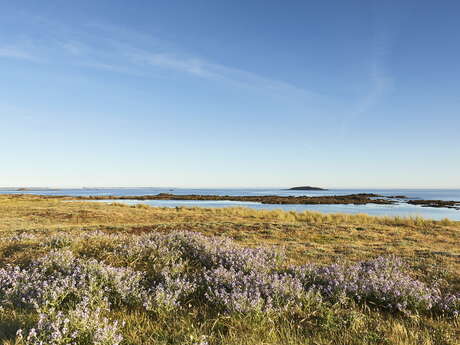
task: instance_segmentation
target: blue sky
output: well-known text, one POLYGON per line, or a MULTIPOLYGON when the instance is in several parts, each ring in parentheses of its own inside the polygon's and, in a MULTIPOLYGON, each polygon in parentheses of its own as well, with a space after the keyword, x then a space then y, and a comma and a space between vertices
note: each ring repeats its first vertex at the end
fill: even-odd
POLYGON ((395 187, 460 188, 460 30, 458 1, 173 1, 0 1, 0 186, 165 186, 188 187, 251 187, 309 185, 332 187, 395 187))

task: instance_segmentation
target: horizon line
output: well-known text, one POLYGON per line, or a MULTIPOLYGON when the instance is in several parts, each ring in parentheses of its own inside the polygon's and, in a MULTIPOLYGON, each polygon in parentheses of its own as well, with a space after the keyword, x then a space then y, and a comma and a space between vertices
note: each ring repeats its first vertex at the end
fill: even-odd
MULTIPOLYGON (((61 189, 230 189, 278 189, 283 190, 299 186, 257 186, 259 187, 239 186, 228 187, 220 186, 187 186, 189 187, 181 186, 0 186, 0 190, 21 189, 27 189, 52 190, 61 189)), ((342 187, 335 186, 331 187, 316 187, 318 188, 323 188, 324 190, 345 189, 383 189, 381 190, 390 189, 444 189, 449 190, 454 189, 460 189, 460 186, 454 187, 432 187, 434 186, 426 187, 400 187, 402 186, 394 187, 376 187, 362 186, 358 187, 356 186, 342 187)), ((317 186, 310 186, 313 187, 317 186)))

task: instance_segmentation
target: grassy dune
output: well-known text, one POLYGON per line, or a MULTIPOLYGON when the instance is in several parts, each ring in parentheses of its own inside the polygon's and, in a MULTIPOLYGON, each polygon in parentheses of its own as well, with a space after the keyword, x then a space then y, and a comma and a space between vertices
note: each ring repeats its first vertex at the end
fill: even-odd
MULTIPOLYGON (((235 274, 259 274, 264 279, 284 274, 299 265, 314 264, 315 270, 338 263, 345 274, 358 268, 357 263, 365 262, 363 268, 374 264, 377 257, 402 258, 404 279, 437 289, 446 295, 460 293, 460 222, 426 220, 419 218, 380 218, 363 215, 329 215, 311 212, 258 211, 244 208, 218 209, 186 208, 154 208, 143 205, 106 204, 91 202, 70 202, 33 196, 2 196, 0 200, 0 270, 16 265, 26 270, 24 274, 31 274, 31 267, 40 267, 35 279, 45 279, 42 273, 55 269, 41 259, 52 251, 58 267, 69 265, 66 260, 78 263, 71 268, 94 273, 113 289, 108 301, 89 288, 90 300, 103 307, 98 315, 91 305, 83 305, 79 294, 54 302, 69 318, 82 335, 78 344, 91 344, 91 329, 81 325, 81 314, 74 315, 69 311, 76 306, 85 310, 96 320, 108 317, 109 325, 97 324, 93 326, 105 330, 105 344, 115 344, 119 339, 109 326, 118 319, 117 334, 122 336, 121 344, 426 344, 460 344, 460 322, 457 316, 414 303, 404 310, 387 306, 378 294, 360 299, 350 295, 329 295, 323 291, 316 297, 308 293, 297 300, 295 296, 286 297, 286 308, 274 305, 273 309, 258 306, 240 310, 231 303, 220 303, 218 298, 206 297, 201 281, 195 282, 195 291, 184 282, 181 277, 195 277, 215 271, 211 263, 189 256, 197 245, 201 250, 199 258, 210 257, 217 262, 231 254, 236 266, 225 267, 235 274), (160 275, 165 272, 178 280, 183 288, 174 291, 196 292, 177 297, 177 306, 166 303, 170 279, 160 275), (131 296, 139 288, 133 285, 128 292, 113 282, 119 279, 135 282, 140 271, 145 276, 139 285, 157 287, 148 297, 140 290, 131 296), (274 263, 258 252, 244 248, 267 247, 269 252, 285 252, 284 261, 274 263), (156 236, 179 236, 192 249, 181 252, 168 237, 148 237, 156 236), (249 270, 238 272, 238 257, 245 262, 262 262, 249 270), (163 241, 164 245, 145 255, 145 250, 163 241), (159 294, 158 283, 164 284, 165 295, 159 294), (129 270, 114 273, 112 267, 129 270), (198 237, 187 232, 200 233, 206 237, 198 237), (217 242, 226 237, 230 242, 217 242), (137 303, 142 298, 149 303, 137 303)), ((0 342, 7 344, 32 344, 34 340, 26 336, 32 327, 36 327, 38 315, 47 315, 49 324, 58 324, 55 313, 45 302, 37 309, 13 298, 18 292, 0 292, 0 297, 5 301, 0 313, 0 342), (21 328, 25 335, 22 339, 15 334, 21 328)), ((390 271, 389 277, 399 277, 401 273, 390 271)))

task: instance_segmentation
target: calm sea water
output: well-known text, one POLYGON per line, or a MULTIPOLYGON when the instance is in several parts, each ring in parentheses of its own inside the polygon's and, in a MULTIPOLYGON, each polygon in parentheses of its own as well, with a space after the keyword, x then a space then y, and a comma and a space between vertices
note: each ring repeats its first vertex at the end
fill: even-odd
MULTIPOLYGON (((186 194, 243 196, 250 195, 264 195, 297 196, 304 195, 308 196, 341 195, 360 193, 374 193, 387 196, 396 195, 404 195, 413 199, 446 200, 455 200, 460 201, 460 189, 338 189, 323 191, 293 191, 277 189, 185 189, 163 188, 101 188, 99 189, 71 189, 18 191, 14 189, 0 189, 0 193, 25 193, 30 194, 53 195, 83 196, 98 195, 132 196, 165 193, 180 195, 186 194)), ((366 205, 270 205, 251 202, 218 201, 166 200, 151 200, 145 201, 127 200, 121 201, 116 202, 125 202, 129 204, 141 203, 161 207, 175 207, 179 206, 198 207, 231 207, 242 206, 257 209, 280 209, 292 211, 301 211, 310 210, 328 213, 363 213, 380 216, 421 216, 426 218, 437 219, 448 218, 454 220, 460 220, 460 210, 441 208, 422 207, 403 203, 391 205, 370 204, 366 205)))

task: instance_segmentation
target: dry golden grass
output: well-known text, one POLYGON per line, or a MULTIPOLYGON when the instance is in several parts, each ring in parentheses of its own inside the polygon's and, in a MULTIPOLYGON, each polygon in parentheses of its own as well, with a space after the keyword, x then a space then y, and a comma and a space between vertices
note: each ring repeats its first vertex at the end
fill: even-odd
MULTIPOLYGON (((198 208, 155 208, 144 205, 129 206, 121 203, 78 202, 34 196, 16 196, 0 195, 0 238, 16 233, 40 232, 39 240, 60 232, 79 235, 88 230, 134 234, 150 231, 192 230, 209 235, 220 235, 232 238, 243 245, 252 246, 268 245, 284 247, 291 263, 353 261, 389 254, 394 254, 404 258, 419 278, 427 282, 445 280, 450 288, 460 291, 460 222, 426 220, 419 218, 380 218, 363 215, 325 214, 310 212, 259 211, 243 208, 208 209, 198 208)), ((185 315, 170 315, 166 318, 157 317, 134 310, 116 312, 114 319, 122 319, 127 322, 124 332, 127 344, 197 344, 201 334, 208 334, 216 339, 211 344, 333 344, 380 344, 417 345, 457 344, 460 338, 459 321, 425 316, 411 319, 359 308, 347 309, 333 306, 320 314, 299 320, 265 318, 256 320, 246 317, 214 316, 206 320, 192 313, 185 315)), ((18 242, 0 242, 0 267, 7 263, 21 264, 44 254, 47 248, 26 239, 18 242)), ((22 324, 27 324, 30 316, 18 311, 13 314, 0 314, 0 340, 4 344, 13 344, 15 331, 22 324)), ((78 254, 99 257, 111 244, 106 242, 94 240, 90 243, 80 240, 71 248, 78 254)))
POLYGON ((329 262, 337 260, 349 260, 353 261, 385 254, 395 254, 409 260, 415 265, 431 266, 440 265, 457 276, 460 272, 460 222, 446 220, 440 221, 425 220, 421 218, 375 217, 364 215, 334 214, 324 214, 313 212, 262 211, 243 208, 155 208, 140 204, 132 206, 119 203, 110 204, 95 202, 72 202, 60 199, 50 199, 37 196, 15 196, 1 195, 0 200, 0 231, 38 230, 43 231, 94 229, 134 232, 152 231, 187 230, 197 231, 210 235, 224 235, 248 246, 271 245, 284 247, 292 262, 301 263, 310 261, 329 262))

